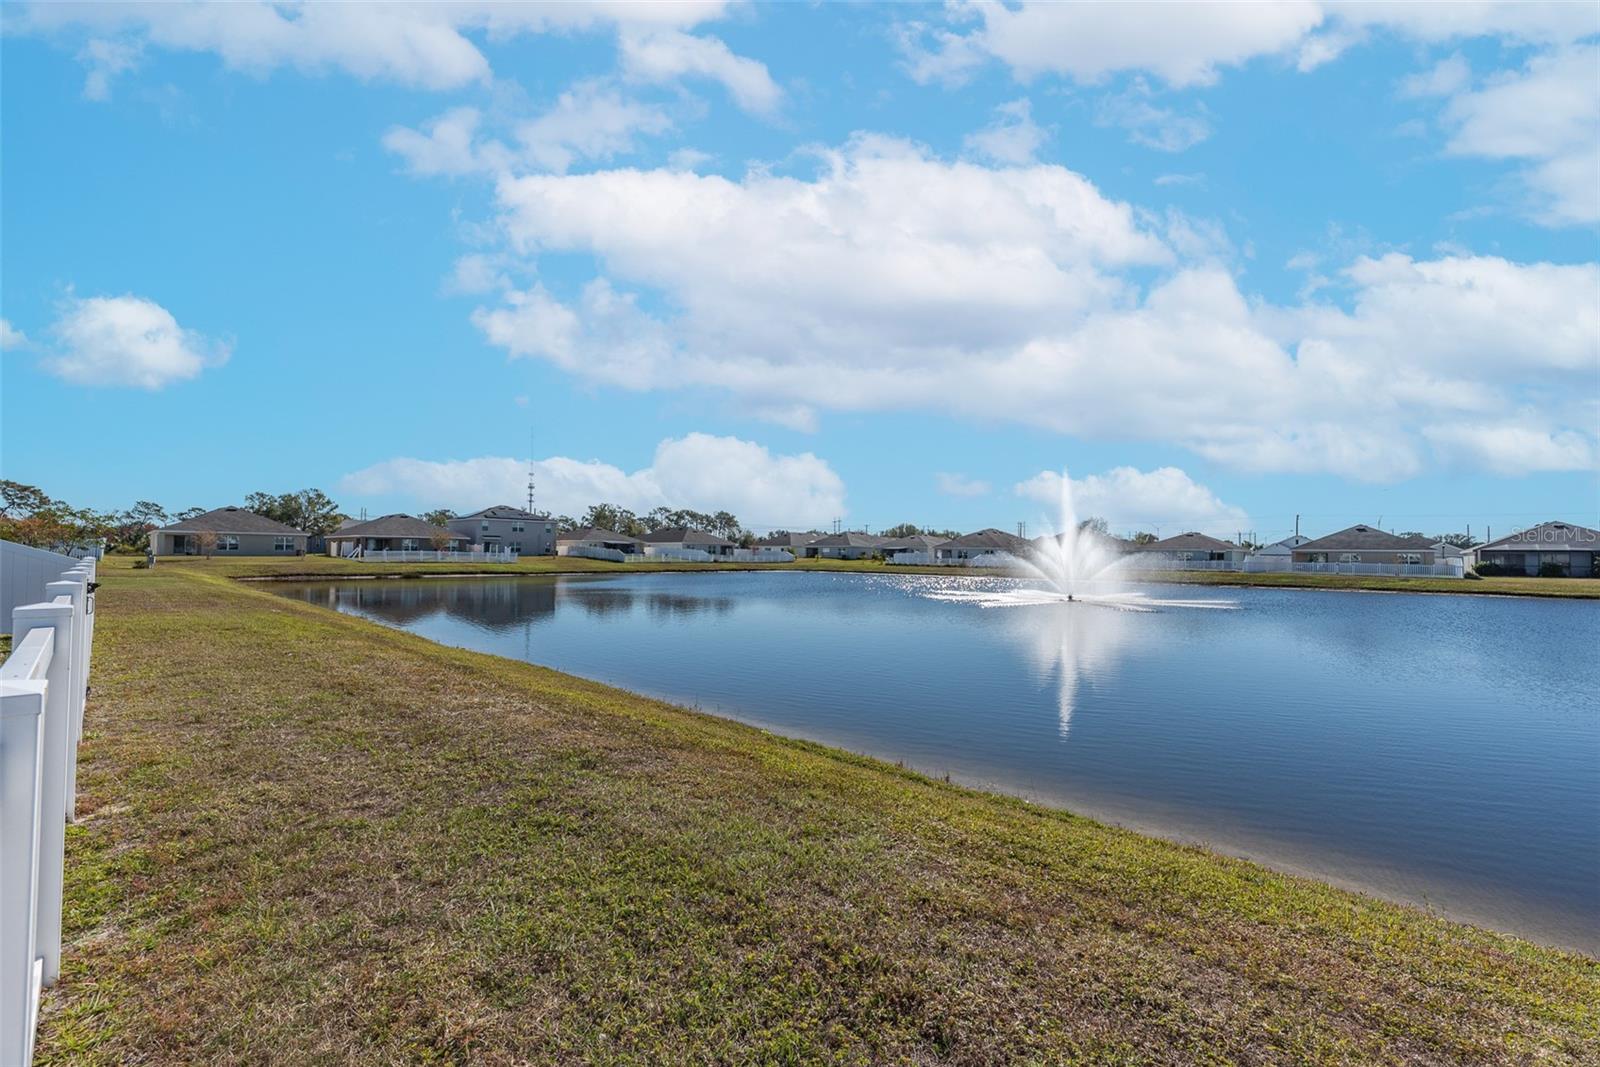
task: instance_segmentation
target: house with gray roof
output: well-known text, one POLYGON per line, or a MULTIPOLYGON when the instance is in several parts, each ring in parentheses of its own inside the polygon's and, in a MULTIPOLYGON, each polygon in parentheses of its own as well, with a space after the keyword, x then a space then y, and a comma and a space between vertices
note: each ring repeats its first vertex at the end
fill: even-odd
POLYGON ((1036 549, 1033 543, 1022 537, 994 528, 988 528, 942 542, 935 548, 935 556, 938 561, 955 563, 968 562, 979 557, 996 555, 1027 559, 1036 549))
POLYGON ((1281 558, 1286 562, 1292 560, 1293 550, 1311 541, 1311 538, 1298 534, 1289 537, 1269 545, 1264 546, 1253 554, 1258 557, 1281 558))
POLYGON ((1480 546, 1475 550, 1477 566, 1487 566, 1515 574, 1534 576, 1600 577, 1595 556, 1600 550, 1600 531, 1561 521, 1549 521, 1480 546))
POLYGON ((1175 562, 1242 562, 1249 552, 1234 542, 1218 539, 1196 531, 1190 531, 1144 544, 1135 546, 1135 550, 1146 558, 1156 557, 1175 562))
POLYGON ((346 524, 326 537, 328 555, 349 557, 380 551, 431 551, 439 549, 463 552, 471 547, 472 539, 444 527, 436 526, 410 515, 396 513, 365 521, 346 524))
POLYGON ((710 532, 687 527, 663 527, 646 533, 641 539, 646 555, 667 554, 684 551, 701 551, 713 556, 731 557, 736 546, 732 541, 710 532))
POLYGON ((804 547, 806 557, 857 560, 875 558, 887 539, 862 532, 846 531, 817 538, 804 547))
POLYGON ((1307 542, 1292 549, 1293 563, 1341 563, 1431 565, 1437 562, 1437 552, 1431 539, 1419 536, 1401 537, 1370 525, 1361 524, 1307 542))
POLYGON ((497 505, 451 519, 446 524, 451 531, 468 537, 473 544, 488 552, 506 552, 520 556, 556 554, 557 533, 555 521, 551 517, 507 505, 497 505))
POLYGON ((813 541, 824 536, 820 531, 810 531, 806 532, 786 532, 773 534, 757 540, 754 545, 758 548, 774 548, 788 551, 797 556, 801 555, 803 549, 813 541))
POLYGON ((285 524, 239 507, 222 507, 160 528, 150 533, 150 551, 157 556, 199 555, 210 551, 227 556, 289 556, 304 555, 308 534, 285 524))
POLYGON ((887 562, 905 556, 926 556, 930 559, 935 558, 937 548, 945 542, 946 538, 923 534, 885 540, 878 548, 887 562))
POLYGON ((573 549, 601 549, 619 552, 625 555, 641 555, 644 549, 642 539, 604 528, 587 527, 562 533, 556 537, 556 554, 561 555, 577 554, 573 549))

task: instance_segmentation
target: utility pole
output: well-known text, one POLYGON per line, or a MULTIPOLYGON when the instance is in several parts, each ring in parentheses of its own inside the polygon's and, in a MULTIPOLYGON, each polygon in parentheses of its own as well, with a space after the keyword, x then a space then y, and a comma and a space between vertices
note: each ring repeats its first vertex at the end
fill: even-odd
POLYGON ((532 428, 530 431, 530 449, 528 463, 527 502, 527 510, 530 514, 534 513, 535 497, 534 454, 534 440, 532 428))
POLYGON ((1297 540, 1300 535, 1300 515, 1296 513, 1295 520, 1295 524, 1294 533, 1297 540))

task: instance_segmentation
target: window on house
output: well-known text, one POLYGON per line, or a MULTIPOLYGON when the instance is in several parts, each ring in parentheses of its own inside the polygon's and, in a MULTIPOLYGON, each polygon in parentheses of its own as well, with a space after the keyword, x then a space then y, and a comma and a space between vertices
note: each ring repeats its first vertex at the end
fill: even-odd
POLYGON ((1401 564, 1414 565, 1418 565, 1422 563, 1422 556, 1418 553, 1397 553, 1397 562, 1401 564))
POLYGON ((418 549, 418 540, 407 538, 401 540, 401 547, 402 551, 414 551, 418 549))
POLYGON ((239 551, 239 541, 236 535, 225 535, 218 535, 217 549, 221 551, 239 551))
POLYGON ((490 528, 490 523, 486 520, 481 522, 480 529, 483 532, 487 532, 490 528))
POLYGON ((521 542, 514 541, 509 543, 507 547, 509 552, 513 554, 520 554, 522 547, 521 542))
POLYGON ((1351 563, 1357 563, 1361 562, 1361 555, 1358 553, 1342 553, 1340 556, 1340 562, 1351 563))
POLYGON ((519 521, 512 523, 510 528, 512 533, 520 533, 524 532, 524 523, 519 521))
POLYGON ((274 551, 282 552, 295 551, 294 537, 290 536, 275 536, 274 541, 274 551))

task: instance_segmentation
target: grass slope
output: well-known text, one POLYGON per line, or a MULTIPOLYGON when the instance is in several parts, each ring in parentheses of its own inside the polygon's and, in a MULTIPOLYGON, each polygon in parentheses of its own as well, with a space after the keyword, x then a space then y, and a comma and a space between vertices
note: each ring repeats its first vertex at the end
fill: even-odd
MULTIPOLYGON (((569 557, 526 557, 513 564, 381 564, 319 556, 299 558, 180 558, 159 560, 157 569, 176 568, 199 569, 241 578, 409 577, 471 574, 646 573, 663 570, 768 570, 778 572, 817 570, 883 574, 937 574, 948 576, 991 573, 939 567, 889 566, 879 561, 809 559, 787 564, 713 564, 679 563, 625 564, 569 557)), ((1162 583, 1476 594, 1579 598, 1600 598, 1600 580, 1586 579, 1496 577, 1476 580, 1440 578, 1393 578, 1339 575, 1172 572, 1159 577, 1162 583)), ((110 557, 105 566, 131 567, 131 557, 110 557)))
POLYGON ((86 818, 68 832, 65 974, 44 1005, 39 1051, 43 1063, 753 1063, 1595 1062, 1600 1059, 1600 964, 1251 865, 907 774, 879 762, 784 739, 539 668, 448 648, 223 579, 220 567, 106 568, 80 777, 86 818))

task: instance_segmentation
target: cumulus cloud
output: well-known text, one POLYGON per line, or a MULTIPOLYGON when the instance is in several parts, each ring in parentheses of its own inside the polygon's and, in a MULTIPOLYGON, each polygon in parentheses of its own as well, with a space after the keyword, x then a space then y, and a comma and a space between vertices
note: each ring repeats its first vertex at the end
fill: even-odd
POLYGON ((1436 450, 1420 426, 1485 426, 1525 408, 1542 413, 1547 433, 1593 436, 1593 418, 1572 398, 1592 396, 1600 323, 1600 266, 1515 262, 1476 255, 1358 258, 1330 277, 1306 303, 1280 306, 1242 292, 1213 241, 1190 225, 1167 225, 1104 196, 1081 176, 1055 165, 993 168, 941 160, 903 142, 863 137, 823 154, 818 174, 808 179, 752 172, 739 181, 668 170, 502 177, 496 191, 507 248, 535 270, 543 253, 589 255, 597 271, 576 293, 511 288, 472 316, 486 338, 516 357, 544 359, 588 379, 637 390, 697 386, 729 391, 744 407, 811 428, 818 411, 912 409, 1015 422, 1084 437, 1172 442, 1231 466, 1254 471, 1319 470, 1363 480, 1394 480, 1423 470, 1436 450))
POLYGON ((1462 4, 1346 4, 1291 0, 1266 6, 1207 1, 1178 4, 1134 4, 1109 2, 1005 4, 985 1, 951 4, 949 26, 907 25, 900 36, 910 72, 918 81, 955 81, 991 59, 1003 63, 1023 81, 1045 74, 1063 75, 1081 84, 1096 84, 1120 72, 1145 73, 1172 87, 1204 86, 1215 82, 1221 70, 1265 57, 1292 60, 1304 71, 1324 63, 1375 30, 1425 44, 1488 36, 1539 44, 1571 42, 1595 33, 1593 13, 1586 5, 1489 2, 1462 4))
POLYGON ((763 63, 733 54, 722 41, 714 37, 693 35, 677 30, 628 28, 621 33, 620 44, 623 69, 628 78, 648 82, 670 82, 685 76, 704 77, 721 83, 741 108, 757 114, 770 114, 779 107, 783 95, 763 63))
MULTIPOLYGON (((1229 539, 1250 525, 1248 514, 1243 509, 1224 503, 1208 487, 1195 483, 1185 471, 1171 466, 1146 471, 1125 465, 1100 474, 1070 480, 1071 499, 1078 518, 1097 517, 1105 519, 1112 531, 1161 529, 1166 535, 1192 529, 1229 539)), ((1058 510, 1062 500, 1063 476, 1057 472, 1046 470, 1013 486, 1016 494, 1058 510)), ((1048 521, 1059 522, 1063 519, 1052 511, 1048 521)))
POLYGON ((1495 75, 1476 90, 1457 92, 1445 109, 1444 120, 1452 132, 1447 148, 1452 154, 1494 159, 1527 161, 1521 176, 1530 194, 1530 210, 1539 220, 1558 225, 1600 222, 1600 100, 1596 71, 1600 69, 1600 45, 1585 45, 1557 50, 1532 57, 1523 70, 1495 75))
POLYGON ((1131 142, 1161 151, 1181 152, 1207 139, 1211 134, 1210 123, 1200 114, 1184 114, 1172 108, 1157 105, 1147 84, 1141 79, 1136 79, 1128 90, 1102 98, 1097 108, 1096 123, 1102 126, 1117 126, 1125 129, 1131 142))
POLYGON ((671 118, 661 109, 624 96, 602 80, 584 80, 562 92, 548 109, 535 117, 512 124, 508 140, 483 135, 483 115, 471 106, 452 109, 424 123, 420 130, 402 126, 392 127, 381 140, 386 148, 403 159, 411 173, 421 176, 495 175, 517 170, 533 169, 563 173, 577 161, 606 160, 634 151, 639 137, 664 133, 672 128, 671 118))
POLYGON ((935 480, 938 491, 942 494, 961 497, 974 497, 986 495, 992 490, 989 482, 970 478, 960 473, 940 472, 935 475, 935 480))
POLYGON ((1020 165, 1033 162, 1038 151, 1048 139, 1050 132, 1033 121, 1030 101, 1026 98, 1020 98, 996 107, 994 121, 983 129, 968 135, 963 143, 969 153, 1004 164, 1020 165))
MULTIPOLYGON (((751 527, 814 527, 846 513, 844 482, 827 462, 808 452, 792 455, 773 454, 765 446, 738 438, 692 433, 660 442, 649 466, 630 473, 606 461, 551 457, 534 463, 538 507, 553 513, 579 515, 590 505, 606 501, 640 512, 662 505, 706 510, 729 510, 751 527)), ((462 510, 485 506, 486 502, 522 500, 528 472, 527 461, 508 457, 481 457, 472 459, 437 461, 408 458, 390 459, 344 476, 340 490, 357 496, 398 497, 413 501, 418 508, 444 506, 462 510)))
POLYGON ((203 369, 226 362, 231 346, 181 327, 171 313, 153 301, 132 295, 69 299, 52 327, 57 349, 42 362, 45 369, 61 378, 79 384, 102 386, 130 386, 153 390, 198 376, 203 369))
POLYGON ((715 0, 635 3, 624 0, 564 0, 535 4, 468 2, 442 4, 373 2, 350 4, 242 0, 225 4, 81 4, 33 3, 8 18, 8 31, 87 37, 80 55, 89 71, 85 95, 104 97, 114 76, 131 68, 145 48, 215 53, 228 68, 261 75, 286 66, 309 73, 338 71, 366 80, 380 80, 429 89, 451 89, 490 80, 490 64, 473 37, 501 40, 525 34, 609 31, 618 33, 628 51, 634 41, 657 42, 654 57, 643 64, 646 72, 659 79, 682 73, 706 74, 724 81, 741 101, 763 101, 765 67, 732 54, 719 40, 691 36, 684 31, 722 16, 727 5, 715 0))

